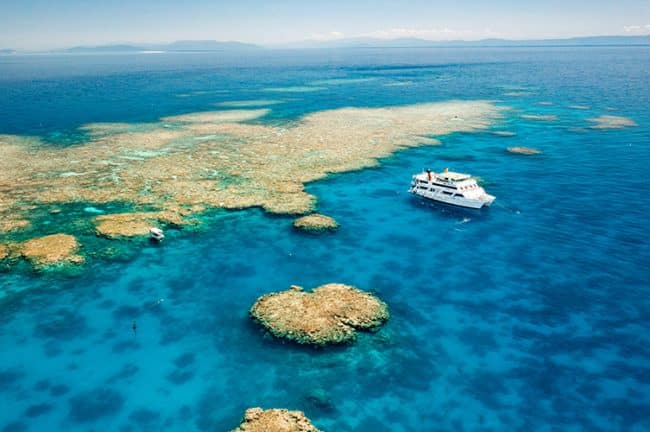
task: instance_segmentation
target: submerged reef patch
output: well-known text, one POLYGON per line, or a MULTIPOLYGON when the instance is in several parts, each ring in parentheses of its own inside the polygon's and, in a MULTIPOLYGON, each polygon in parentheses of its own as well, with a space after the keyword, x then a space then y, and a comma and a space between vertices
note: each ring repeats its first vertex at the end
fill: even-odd
POLYGON ((508 153, 524 155, 537 155, 542 153, 541 151, 536 149, 527 147, 516 146, 514 147, 508 147, 506 150, 508 153))
MULTIPOLYGON (((36 215, 53 206, 77 202, 86 207, 116 202, 123 203, 132 214, 81 215, 96 224, 98 234, 112 238, 140 235, 149 221, 182 226, 191 215, 213 208, 238 209, 258 206, 271 213, 304 214, 314 210, 315 197, 305 192, 304 185, 331 174, 370 167, 399 149, 439 143, 432 137, 457 132, 473 132, 489 128, 499 116, 501 109, 489 101, 450 101, 444 102, 382 108, 346 108, 316 112, 295 121, 271 125, 245 123, 269 113, 268 109, 210 111, 166 117, 157 123, 138 124, 112 123, 96 123, 82 127, 89 141, 69 146, 52 145, 36 137, 0 135, 0 218, 0 243, 12 243, 25 240, 7 229, 19 228, 37 220, 36 215)), ((75 235, 74 227, 66 227, 65 231, 75 235)), ((60 224, 63 218, 52 223, 60 224)))
POLYGON ((535 93, 528 91, 511 91, 509 92, 503 93, 504 96, 511 97, 520 97, 529 96, 535 93))
POLYGON ((374 81, 378 79, 374 77, 366 77, 364 78, 337 78, 321 80, 313 81, 308 84, 311 86, 326 86, 335 85, 352 84, 356 84, 374 81))
POLYGON ((557 115, 548 115, 528 114, 524 114, 520 116, 521 118, 526 120, 547 121, 554 121, 558 120, 558 119, 557 115))
POLYGON ((65 234, 54 234, 52 235, 30 239, 21 245, 20 249, 22 256, 31 262, 34 266, 40 268, 60 264, 79 264, 84 262, 83 256, 77 254, 79 248, 79 244, 74 236, 65 234))
POLYGON ((296 228, 304 231, 313 232, 319 232, 336 230, 339 226, 335 219, 321 214, 313 214, 307 215, 294 220, 293 225, 296 228))
POLYGON ((631 119, 626 117, 609 115, 602 115, 595 118, 588 119, 589 122, 596 123, 589 128, 596 129, 620 129, 629 127, 633 127, 637 126, 637 123, 631 119))
POLYGON ((231 432, 320 432, 301 411, 290 411, 286 409, 272 409, 264 410, 261 408, 257 407, 247 409, 241 423, 238 427, 231 432))
POLYGON ((267 106, 280 104, 285 102, 281 100, 257 99, 258 100, 245 100, 227 101, 216 103, 215 105, 220 107, 239 108, 243 108, 263 106, 267 106))
POLYGON ((97 234, 109 238, 113 239, 121 237, 127 237, 144 236, 149 235, 149 229, 154 226, 160 223, 179 226, 189 223, 181 214, 169 210, 157 212, 124 213, 118 214, 102 215, 95 218, 97 234))
POLYGON ((31 224, 28 220, 16 218, 12 218, 0 221, 0 233, 6 232, 10 232, 22 229, 27 227, 31 224))
POLYGON ((115 390, 108 388, 98 388, 83 392, 69 399, 69 418, 75 422, 80 423, 94 422, 102 418, 112 416, 120 412, 124 404, 124 399, 123 395, 115 390))
POLYGON ((316 288, 310 293, 295 285, 285 291, 270 293, 259 298, 250 310, 251 317, 271 332, 274 336, 294 341, 298 343, 320 346, 351 342, 356 338, 357 330, 373 330, 389 319, 388 305, 372 295, 351 286, 335 283, 331 283, 316 288))
POLYGON ((257 110, 236 110, 214 111, 200 112, 167 117, 160 119, 164 122, 199 123, 217 123, 242 122, 252 120, 266 115, 269 111, 265 109, 261 109, 257 110))
POLYGON ((516 136, 516 133, 511 131, 492 131, 491 133, 496 136, 505 137, 512 137, 516 136))
POLYGON ((326 87, 314 86, 289 86, 287 87, 270 87, 262 90, 266 92, 289 93, 295 93, 314 92, 326 90, 326 87))

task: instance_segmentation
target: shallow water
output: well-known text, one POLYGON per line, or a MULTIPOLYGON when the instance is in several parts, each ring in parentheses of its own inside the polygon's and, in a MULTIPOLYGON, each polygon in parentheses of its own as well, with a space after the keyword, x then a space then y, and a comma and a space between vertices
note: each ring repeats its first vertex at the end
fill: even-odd
POLYGON ((302 410, 325 431, 492 430, 574 430, 633 431, 650 430, 649 281, 650 241, 645 217, 650 200, 648 179, 650 130, 650 47, 632 48, 433 50, 364 50, 284 53, 219 57, 211 54, 144 56, 0 57, 0 133, 39 134, 58 146, 74 140, 77 126, 93 121, 152 121, 158 117, 212 109, 219 102, 268 99, 267 88, 290 88, 292 92, 274 92, 269 122, 298 118, 304 113, 345 106, 380 106, 453 99, 492 99, 511 108, 495 129, 517 132, 513 138, 488 133, 441 136, 442 146, 403 150, 377 168, 336 175, 307 187, 318 199, 318 211, 336 218, 342 227, 335 235, 313 236, 292 231, 291 218, 265 215, 260 209, 205 214, 208 229, 194 233, 170 231, 164 245, 134 244, 135 256, 121 262, 91 261, 81 276, 35 275, 26 270, 0 274, 3 292, 12 292, 0 302, 0 431, 87 430, 151 431, 156 430, 228 430, 237 425, 245 407, 284 407, 302 410), (376 334, 362 334, 353 346, 313 351, 267 338, 246 316, 257 296, 295 284, 311 287, 334 281, 373 291, 390 305, 392 319, 376 334), (469 212, 425 203, 406 194, 410 175, 425 167, 448 168, 481 176, 488 191, 498 199, 487 211, 469 212), (617 130, 594 130, 586 120, 604 114, 628 116, 639 126, 617 130), (534 147, 544 154, 530 157, 505 153, 506 146, 534 147), (523 119, 520 115, 557 115, 558 121, 523 119), (316 82, 327 90, 298 92, 316 82))

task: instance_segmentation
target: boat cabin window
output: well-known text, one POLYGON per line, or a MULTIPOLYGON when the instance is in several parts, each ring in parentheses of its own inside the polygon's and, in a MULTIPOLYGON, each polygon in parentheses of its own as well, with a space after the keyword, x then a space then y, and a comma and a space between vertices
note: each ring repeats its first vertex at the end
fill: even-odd
POLYGON ((438 183, 434 183, 435 185, 440 186, 446 188, 453 189, 457 189, 456 186, 452 186, 438 183))

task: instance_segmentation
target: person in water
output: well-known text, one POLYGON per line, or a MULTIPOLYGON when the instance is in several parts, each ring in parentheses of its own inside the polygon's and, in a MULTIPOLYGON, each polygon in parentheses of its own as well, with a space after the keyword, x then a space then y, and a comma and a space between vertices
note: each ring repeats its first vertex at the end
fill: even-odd
POLYGON ((135 319, 132 324, 132 328, 134 335, 137 334, 137 325, 135 319))

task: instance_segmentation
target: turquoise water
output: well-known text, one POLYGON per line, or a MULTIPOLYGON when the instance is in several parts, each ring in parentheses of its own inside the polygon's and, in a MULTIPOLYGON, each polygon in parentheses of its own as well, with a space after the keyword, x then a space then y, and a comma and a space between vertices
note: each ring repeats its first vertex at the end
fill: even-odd
POLYGON ((513 138, 488 133, 442 136, 442 146, 402 150, 376 168, 338 175, 307 186, 318 198, 318 210, 337 219, 342 229, 330 236, 304 235, 291 230, 291 218, 265 215, 261 210, 210 213, 208 231, 192 233, 171 230, 163 247, 142 246, 134 258, 120 262, 92 261, 80 276, 35 275, 27 272, 0 273, 1 290, 14 292, 0 302, 0 431, 89 430, 150 431, 225 431, 235 427, 247 406, 280 407, 303 410, 324 431, 484 431, 501 430, 650 431, 650 246, 647 213, 650 203, 650 48, 369 50, 131 56, 0 56, 0 133, 38 134, 58 146, 81 140, 77 127, 91 121, 153 121, 162 116, 214 109, 214 103, 245 100, 279 100, 265 120, 273 123, 330 107, 398 105, 429 101, 489 98, 511 108, 495 129, 517 132, 513 138), (362 334, 353 346, 311 350, 269 339, 247 318, 247 310, 259 295, 295 284, 310 287, 334 281, 373 291, 390 305, 392 319, 377 334, 362 334), (406 193, 411 174, 425 167, 448 168, 479 175, 498 200, 488 211, 468 212, 421 202, 406 193), (639 126, 620 130, 591 130, 586 119, 604 114, 630 117, 639 126), (528 158, 504 152, 508 146, 533 146, 544 154, 528 158), (520 114, 556 114, 558 121, 525 120, 520 114))

